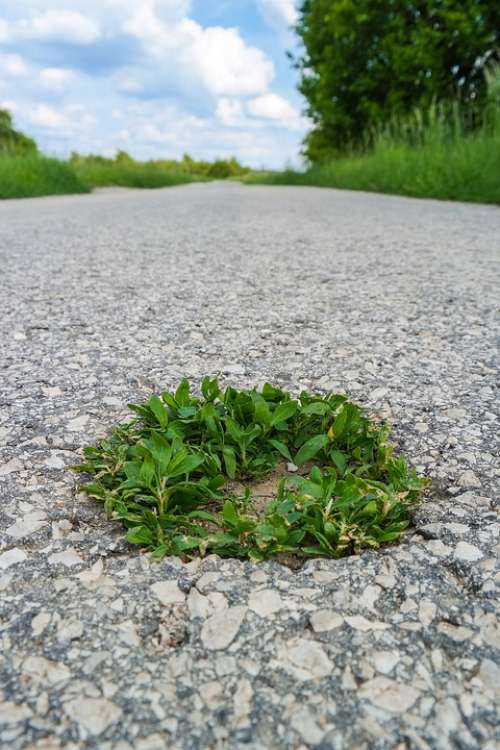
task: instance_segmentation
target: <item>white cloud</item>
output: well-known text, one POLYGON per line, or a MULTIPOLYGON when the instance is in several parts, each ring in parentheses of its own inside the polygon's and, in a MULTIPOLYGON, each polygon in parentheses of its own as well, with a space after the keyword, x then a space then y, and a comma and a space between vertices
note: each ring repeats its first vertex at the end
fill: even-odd
POLYGON ((42 128, 55 129, 66 127, 67 123, 67 120, 64 115, 58 112, 53 108, 48 105, 42 103, 37 105, 29 114, 28 116, 31 122, 42 127, 42 128))
POLYGON ((274 76, 274 65, 260 49, 246 44, 237 28, 226 28, 218 26, 205 28, 188 17, 165 25, 156 12, 154 0, 144 0, 122 26, 125 31, 141 40, 159 64, 188 72, 210 93, 216 95, 252 95, 266 91, 274 76))
POLYGON ((99 38, 100 30, 96 22, 87 16, 75 11, 55 10, 49 10, 42 14, 28 19, 23 19, 13 26, 12 32, 14 37, 18 36, 26 39, 38 39, 48 41, 58 41, 79 44, 89 44, 99 38))
POLYGON ((4 42, 8 40, 9 33, 9 29, 8 25, 6 21, 2 19, 0 19, 0 42, 4 42))
POLYGON ((45 68, 40 72, 39 77, 40 84, 47 89, 58 92, 64 91, 75 76, 74 71, 66 68, 45 68))
POLYGON ((15 54, 11 54, 7 55, 0 55, 0 67, 4 73, 13 76, 22 76, 28 74, 28 67, 20 56, 15 54))
POLYGON ((300 114, 290 103, 287 99, 279 95, 271 93, 266 93, 249 101, 247 107, 248 111, 252 116, 269 120, 288 121, 298 121, 300 118, 300 114))
POLYGON ((237 99, 225 98, 220 98, 217 104, 216 115, 223 124, 230 127, 238 124, 243 116, 243 105, 241 101, 237 99))
POLYGON ((258 4, 265 18, 269 20, 272 23, 280 23, 289 26, 293 25, 297 20, 298 16, 295 0, 258 0, 258 4))
POLYGON ((194 22, 186 21, 184 27, 188 24, 192 37, 192 47, 189 53, 207 89, 215 95, 249 95, 266 91, 274 76, 274 65, 260 49, 246 45, 242 39, 238 30, 233 28, 211 27, 204 29, 194 22))

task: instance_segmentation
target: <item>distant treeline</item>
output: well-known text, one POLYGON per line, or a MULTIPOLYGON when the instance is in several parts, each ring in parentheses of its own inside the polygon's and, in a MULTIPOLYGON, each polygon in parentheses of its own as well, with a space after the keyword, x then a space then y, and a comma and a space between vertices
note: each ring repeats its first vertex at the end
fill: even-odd
POLYGON ((93 154, 83 155, 72 151, 69 162, 78 169, 89 168, 111 168, 117 165, 131 167, 138 164, 147 165, 151 168, 161 170, 186 173, 191 175, 215 179, 224 179, 249 174, 250 168, 242 166, 234 156, 226 159, 217 159, 213 161, 195 160, 189 154, 184 154, 182 160, 166 159, 155 159, 142 162, 136 160, 124 150, 118 150, 115 156, 111 158, 93 154))
POLYGON ((11 115, 6 109, 0 109, 0 198, 24 197, 65 193, 88 192, 94 187, 113 186, 152 188, 171 186, 190 182, 243 177, 249 174, 251 170, 243 165, 234 157, 212 161, 196 160, 186 153, 181 160, 163 159, 140 161, 120 149, 113 158, 99 155, 83 155, 73 151, 68 161, 50 158, 41 154, 34 140, 15 129, 11 115))

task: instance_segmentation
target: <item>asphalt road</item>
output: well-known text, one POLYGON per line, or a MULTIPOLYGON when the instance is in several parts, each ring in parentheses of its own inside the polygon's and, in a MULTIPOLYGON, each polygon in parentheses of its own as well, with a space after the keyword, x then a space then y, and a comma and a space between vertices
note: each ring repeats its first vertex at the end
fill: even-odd
POLYGON ((499 527, 494 507, 498 494, 498 401, 496 397, 500 227, 499 208, 306 188, 245 187, 235 184, 209 184, 154 191, 102 191, 93 195, 3 202, 0 211, 0 748, 21 749, 178 750, 315 748, 319 750, 496 748, 500 645, 495 570, 499 527), (314 560, 297 573, 272 562, 259 565, 210 558, 187 565, 173 558, 157 564, 123 544, 121 531, 79 493, 76 480, 66 467, 77 460, 78 451, 126 415, 125 403, 146 398, 155 388, 173 387, 184 374, 197 382, 205 374, 218 374, 223 382, 241 386, 273 381, 291 389, 341 390, 393 425, 393 439, 419 471, 433 477, 433 488, 414 516, 414 527, 400 545, 340 561, 314 560))

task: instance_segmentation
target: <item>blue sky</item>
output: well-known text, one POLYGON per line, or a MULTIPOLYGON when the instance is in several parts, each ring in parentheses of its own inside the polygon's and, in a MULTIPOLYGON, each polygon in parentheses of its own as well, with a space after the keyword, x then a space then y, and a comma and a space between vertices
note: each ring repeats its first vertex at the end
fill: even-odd
POLYGON ((295 0, 16 0, 0 6, 0 105, 9 107, 19 128, 35 137, 44 151, 65 156, 72 150, 109 154, 121 147, 137 158, 180 157, 185 151, 200 159, 234 155, 251 166, 279 167, 299 160, 300 144, 308 125, 302 114, 304 104, 296 90, 296 75, 284 52, 295 49, 296 41, 290 27, 296 17, 295 0))

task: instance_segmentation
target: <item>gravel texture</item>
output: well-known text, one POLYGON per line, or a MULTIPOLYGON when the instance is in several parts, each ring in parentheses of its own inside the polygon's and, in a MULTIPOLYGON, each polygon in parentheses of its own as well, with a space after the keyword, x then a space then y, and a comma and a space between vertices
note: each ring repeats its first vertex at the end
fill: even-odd
POLYGON ((496 748, 500 672, 495 567, 499 527, 494 507, 498 492, 495 361, 500 211, 496 208, 326 190, 210 184, 155 191, 104 191, 88 196, 12 201, 0 206, 0 747, 14 750, 98 748, 102 750, 225 749, 405 750, 496 748), (65 468, 76 461, 81 445, 92 442, 126 414, 125 403, 146 398, 155 389, 174 386, 183 375, 198 380, 207 373, 240 387, 272 381, 291 389, 341 390, 393 425, 393 438, 418 469, 434 478, 433 488, 415 514, 413 529, 399 545, 339 561, 316 560, 296 573, 274 562, 258 565, 213 557, 187 564, 172 558, 156 563, 123 543, 121 529, 106 521, 101 508, 78 493, 78 478, 65 468))

